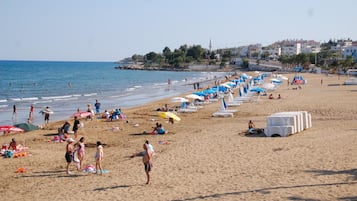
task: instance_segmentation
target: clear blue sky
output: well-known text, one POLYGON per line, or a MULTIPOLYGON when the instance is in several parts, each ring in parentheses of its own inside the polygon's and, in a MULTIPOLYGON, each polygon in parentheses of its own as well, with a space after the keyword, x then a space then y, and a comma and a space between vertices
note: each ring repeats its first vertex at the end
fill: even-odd
POLYGON ((77 61, 116 61, 134 54, 145 54, 151 51, 161 53, 166 45, 172 50, 184 44, 191 45, 199 45, 208 49, 209 40, 212 40, 213 49, 229 47, 234 47, 258 43, 265 45, 284 39, 309 39, 323 42, 332 39, 350 38, 357 41, 357 27, 355 23, 357 18, 357 0, 247 0, 243 1, 239 0, 0 0, 0 60, 54 60, 77 61))

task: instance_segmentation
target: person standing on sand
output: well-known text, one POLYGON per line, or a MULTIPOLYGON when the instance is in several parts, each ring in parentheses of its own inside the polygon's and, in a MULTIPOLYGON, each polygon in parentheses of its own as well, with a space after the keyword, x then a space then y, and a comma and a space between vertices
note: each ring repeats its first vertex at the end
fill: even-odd
POLYGON ((146 184, 149 184, 150 182, 150 173, 152 169, 153 165, 152 162, 152 158, 153 152, 150 148, 149 150, 149 145, 145 143, 144 142, 143 147, 145 151, 143 158, 144 167, 147 178, 147 180, 146 184))
POLYGON ((98 167, 100 171, 100 174, 101 176, 103 172, 102 168, 102 164, 101 164, 103 157, 103 147, 100 141, 97 141, 97 148, 95 156, 96 166, 96 172, 98 175, 98 167))
POLYGON ((69 167, 72 162, 73 156, 73 147, 72 143, 75 141, 71 138, 70 138, 68 139, 67 140, 66 150, 65 157, 67 163, 66 170, 67 175, 68 174, 73 174, 69 171, 69 167))
POLYGON ((77 117, 76 115, 74 118, 74 120, 73 129, 71 130, 73 130, 75 139, 77 139, 78 131, 80 123, 80 122, 77 117))
POLYGON ((85 152, 85 150, 84 137, 81 137, 79 141, 76 144, 78 148, 77 151, 79 161, 79 165, 78 170, 81 170, 82 168, 85 152))
POLYGON ((30 124, 33 120, 34 109, 34 105, 32 105, 30 106, 29 119, 30 124))
POLYGON ((44 118, 45 122, 45 126, 46 124, 46 127, 49 122, 50 116, 50 112, 51 112, 48 106, 47 106, 45 110, 44 109, 44 114, 45 116, 44 118))
POLYGON ((94 105, 96 110, 96 113, 97 115, 100 114, 100 107, 101 105, 98 101, 97 99, 94 105))

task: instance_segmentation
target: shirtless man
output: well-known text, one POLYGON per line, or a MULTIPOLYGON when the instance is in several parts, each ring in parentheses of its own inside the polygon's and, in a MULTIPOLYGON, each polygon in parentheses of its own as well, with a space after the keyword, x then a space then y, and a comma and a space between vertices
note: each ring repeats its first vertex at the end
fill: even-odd
POLYGON ((144 143, 143 146, 143 147, 145 151, 143 158, 143 160, 145 171, 147 176, 147 180, 146 184, 149 184, 150 182, 150 172, 152 168, 153 164, 152 166, 152 158, 153 154, 152 150, 148 148, 148 144, 144 143))

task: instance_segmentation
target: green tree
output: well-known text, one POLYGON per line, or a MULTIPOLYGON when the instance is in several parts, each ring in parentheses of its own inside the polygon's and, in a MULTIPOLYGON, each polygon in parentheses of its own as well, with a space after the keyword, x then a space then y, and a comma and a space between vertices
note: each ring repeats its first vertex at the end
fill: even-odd
POLYGON ((165 62, 165 63, 169 63, 170 59, 172 60, 172 53, 169 47, 166 46, 163 50, 162 53, 163 51, 163 56, 164 56, 166 61, 165 62))
POLYGON ((249 66, 249 60, 245 59, 243 59, 241 66, 243 68, 248 68, 249 66))
POLYGON ((195 60, 199 60, 204 52, 204 49, 199 45, 195 45, 187 49, 186 57, 191 57, 195 60))

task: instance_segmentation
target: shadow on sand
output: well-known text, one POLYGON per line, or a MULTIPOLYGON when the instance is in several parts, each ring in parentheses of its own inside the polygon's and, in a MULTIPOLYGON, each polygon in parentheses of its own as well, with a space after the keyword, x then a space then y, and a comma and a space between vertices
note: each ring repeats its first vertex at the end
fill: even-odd
MULTIPOLYGON (((173 200, 176 201, 185 201, 198 200, 214 198, 215 199, 219 198, 220 199, 224 199, 224 197, 229 196, 241 195, 245 194, 254 193, 268 194, 274 191, 284 189, 307 188, 318 188, 332 186, 355 185, 357 184, 357 181, 353 181, 351 182, 339 182, 331 183, 309 184, 305 184, 289 186, 280 186, 265 188, 255 189, 243 191, 228 192, 224 193, 220 193, 205 195, 190 198, 178 199, 173 200)), ((336 175, 341 174, 350 175, 350 179, 357 180, 357 169, 351 169, 349 170, 336 171, 332 170, 309 170, 304 172, 306 172, 315 174, 316 176, 327 175, 336 175)), ((287 200, 299 200, 320 201, 317 199, 307 198, 292 196, 294 197, 287 197, 287 200)), ((350 197, 343 197, 337 199, 339 200, 356 200, 357 196, 350 197)))

